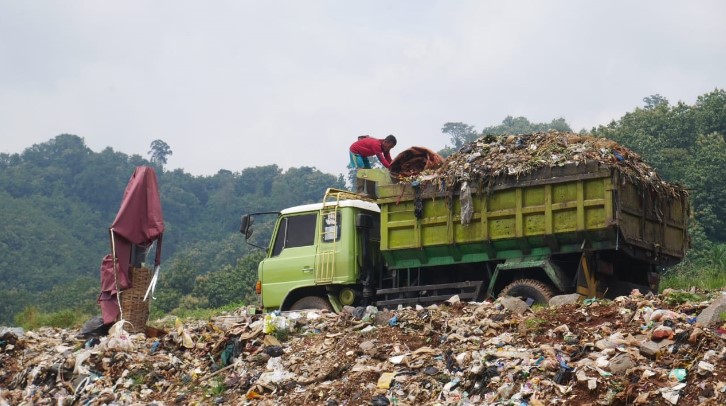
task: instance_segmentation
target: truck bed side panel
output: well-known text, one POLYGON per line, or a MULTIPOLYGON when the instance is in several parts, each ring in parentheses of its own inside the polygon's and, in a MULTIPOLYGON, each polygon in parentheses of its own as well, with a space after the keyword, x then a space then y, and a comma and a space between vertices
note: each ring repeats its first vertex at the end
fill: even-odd
POLYGON ((442 265, 564 253, 580 251, 585 239, 591 249, 616 249, 623 244, 632 244, 642 250, 652 250, 680 260, 684 253, 687 210, 683 195, 676 198, 651 191, 645 193, 630 180, 621 178, 618 171, 595 165, 584 165, 580 167, 550 168, 516 179, 504 176, 487 185, 472 185, 473 216, 467 225, 461 222, 462 204, 458 194, 459 184, 453 194, 446 194, 447 188, 435 182, 424 182, 416 189, 409 183, 378 184, 378 202, 381 209, 381 248, 390 266, 397 268, 442 265), (417 204, 421 207, 420 219, 415 216, 417 204))

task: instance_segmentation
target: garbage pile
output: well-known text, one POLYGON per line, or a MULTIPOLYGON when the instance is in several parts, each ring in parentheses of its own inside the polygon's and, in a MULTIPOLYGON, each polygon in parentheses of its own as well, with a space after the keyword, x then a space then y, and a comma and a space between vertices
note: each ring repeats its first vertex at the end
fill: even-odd
POLYGON ((451 187, 463 181, 487 183, 498 177, 505 176, 520 177, 544 168, 585 165, 594 162, 606 167, 619 169, 622 174, 638 184, 646 185, 656 190, 674 194, 686 193, 683 190, 662 180, 651 166, 644 162, 638 154, 612 140, 573 133, 553 131, 504 136, 484 136, 464 146, 458 151, 447 158, 442 166, 437 169, 421 171, 401 180, 412 181, 418 179, 433 179, 447 187, 451 187))
POLYGON ((159 405, 193 404, 248 405, 615 405, 716 405, 726 403, 726 327, 721 317, 726 307, 726 296, 720 292, 667 291, 660 295, 634 293, 613 300, 581 299, 572 295, 554 297, 549 307, 531 309, 518 298, 506 297, 479 303, 462 303, 456 296, 438 305, 379 310, 374 307, 347 307, 339 314, 317 310, 247 315, 243 310, 208 321, 177 320, 164 334, 127 334, 122 323, 114 325, 106 336, 77 340, 76 331, 45 328, 34 332, 0 327, 0 405, 121 405, 132 404, 159 405))

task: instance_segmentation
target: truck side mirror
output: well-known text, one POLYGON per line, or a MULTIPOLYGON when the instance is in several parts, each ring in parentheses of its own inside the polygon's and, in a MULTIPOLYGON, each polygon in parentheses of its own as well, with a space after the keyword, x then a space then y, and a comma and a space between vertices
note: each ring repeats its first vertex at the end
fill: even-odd
POLYGON ((240 232, 244 235, 246 240, 250 238, 254 230, 250 227, 254 224, 254 218, 250 216, 252 215, 246 214, 248 215, 243 215, 241 218, 241 223, 240 232))
POLYGON ((356 215, 356 228, 364 228, 369 229, 373 228, 373 218, 370 214, 366 214, 360 213, 356 215))

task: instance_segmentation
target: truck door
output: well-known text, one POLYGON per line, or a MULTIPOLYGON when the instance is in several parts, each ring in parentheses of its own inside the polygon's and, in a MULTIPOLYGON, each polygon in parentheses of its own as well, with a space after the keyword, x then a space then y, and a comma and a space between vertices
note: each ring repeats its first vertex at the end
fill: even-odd
POLYGON ((273 243, 273 248, 269 257, 262 262, 261 276, 263 297, 263 307, 268 308, 279 308, 286 294, 297 287, 314 285, 316 254, 316 228, 318 213, 314 212, 282 217, 279 222, 273 243))

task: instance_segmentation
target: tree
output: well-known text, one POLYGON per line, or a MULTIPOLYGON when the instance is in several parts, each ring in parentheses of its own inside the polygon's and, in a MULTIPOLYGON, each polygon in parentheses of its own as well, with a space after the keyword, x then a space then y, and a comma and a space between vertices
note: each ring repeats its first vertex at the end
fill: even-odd
POLYGON ((281 175, 282 169, 275 165, 268 165, 266 166, 259 166, 250 168, 246 168, 235 178, 237 179, 236 192, 241 195, 254 194, 257 198, 268 197, 271 195, 273 181, 281 175))
POLYGON ((659 94, 655 94, 644 98, 643 100, 645 104, 645 109, 653 109, 660 105, 663 105, 668 106, 668 100, 664 97, 659 94))
POLYGON ((84 165, 86 159, 90 156, 92 152, 85 144, 83 138, 70 134, 61 134, 49 141, 44 143, 34 145, 23 152, 22 157, 25 161, 32 162, 36 165, 44 167, 59 166, 67 173, 71 173, 79 171, 84 165))
POLYGON ((721 134, 726 141, 726 91, 722 89, 717 89, 712 92, 698 97, 694 108, 695 122, 699 134, 708 134, 716 132, 721 134))
POLYGON ((482 134, 491 135, 501 135, 524 134, 536 132, 543 132, 553 130, 557 131, 570 132, 572 131, 570 127, 566 122, 564 118, 558 118, 553 120, 549 123, 532 123, 525 117, 517 117, 507 116, 500 125, 496 126, 487 127, 483 129, 482 134))
POLYGON ((638 108, 606 126, 601 126, 593 130, 593 134, 606 137, 626 146, 643 156, 649 164, 656 168, 661 176, 670 181, 683 181, 684 172, 690 151, 693 147, 698 133, 693 107, 680 102, 674 106, 670 106, 666 101, 661 101, 648 108, 638 108))
POLYGON ((700 97, 693 106, 680 102, 673 107, 660 94, 644 98, 646 108, 638 108, 606 126, 601 126, 593 130, 593 134, 614 140, 638 153, 667 181, 685 184, 691 191, 691 202, 695 216, 690 229, 693 243, 691 257, 702 257, 712 244, 726 241, 726 208, 726 189, 720 175, 726 171, 726 92, 717 89, 700 97))
POLYGON ((479 135, 474 131, 474 127, 461 122, 448 122, 441 128, 442 133, 450 135, 450 139, 453 149, 458 149, 467 143, 475 140, 479 135))
POLYGON ((554 131, 571 132, 571 128, 567 123, 564 118, 553 119, 550 123, 532 123, 525 117, 517 117, 507 116, 500 125, 487 127, 482 130, 481 135, 475 132, 474 127, 460 122, 446 122, 442 128, 442 132, 450 135, 452 146, 447 146, 438 152, 442 157, 447 157, 457 151, 464 145, 474 141, 481 136, 486 135, 493 135, 498 136, 516 134, 524 134, 536 132, 554 131))
POLYGON ((549 124, 549 129, 564 132, 571 132, 572 130, 571 128, 564 118, 560 117, 562 118, 553 119, 549 124))
POLYGON ((683 156, 684 162, 679 165, 688 165, 685 177, 685 181, 689 187, 693 188, 692 201, 697 221, 701 224, 706 235, 711 241, 726 241, 726 185, 720 175, 726 172, 726 144, 721 133, 715 133, 699 135, 691 154, 697 159, 687 159, 683 156))
POLYGON ((149 150, 150 158, 151 163, 157 165, 161 167, 167 163, 167 157, 174 154, 167 143, 160 139, 157 139, 152 142, 150 146, 151 149, 149 150))
POLYGON ((0 169, 6 169, 11 166, 16 165, 17 165, 21 162, 21 158, 19 154, 12 154, 12 155, 4 153, 0 153, 0 169))
POLYGON ((104 214, 113 215, 118 211, 129 176, 133 173, 134 167, 128 160, 128 156, 120 152, 116 152, 108 146, 101 152, 90 156, 82 170, 74 176, 73 181, 66 193, 71 193, 96 210, 104 214))
POLYGON ((334 188, 341 189, 345 188, 345 183, 338 183, 339 179, 332 175, 321 172, 313 167, 302 167, 298 168, 291 168, 276 178, 272 188, 272 200, 274 208, 280 209, 306 203, 321 202, 327 188, 334 188))
POLYGON ((163 266, 159 278, 157 293, 157 299, 154 303, 155 308, 163 312, 169 312, 178 307, 181 303, 182 297, 191 293, 196 282, 196 278, 208 269, 200 258, 204 254, 196 247, 189 247, 163 266))
POLYGON ((199 277, 196 284, 193 292, 193 296, 204 299, 200 302, 206 302, 211 307, 218 307, 233 303, 238 303, 243 300, 247 304, 254 303, 256 297, 254 288, 257 280, 257 271, 259 262, 264 258, 264 251, 256 250, 239 259, 234 267, 231 265, 226 265, 221 269, 199 277))

